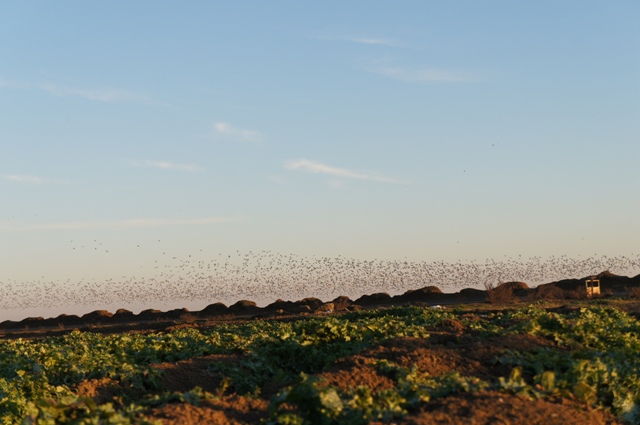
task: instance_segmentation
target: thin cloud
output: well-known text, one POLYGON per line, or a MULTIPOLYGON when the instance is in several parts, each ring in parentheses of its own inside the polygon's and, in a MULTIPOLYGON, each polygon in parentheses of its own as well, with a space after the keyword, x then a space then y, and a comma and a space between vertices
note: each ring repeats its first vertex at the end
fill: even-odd
POLYGON ((246 129, 237 128, 232 126, 226 122, 215 122, 214 125, 214 129, 216 133, 223 136, 227 136, 244 140, 249 141, 258 141, 261 137, 260 133, 252 130, 246 129))
POLYGON ((66 97, 71 96, 84 98, 90 100, 105 102, 130 102, 153 103, 150 99, 144 96, 125 90, 108 88, 102 89, 86 89, 71 87, 60 86, 54 84, 46 83, 36 86, 39 88, 55 96, 66 97))
POLYGON ((130 165, 135 167, 152 168, 160 169, 165 170, 176 170, 194 172, 199 172, 203 170, 203 168, 199 166, 192 164, 184 164, 176 163, 169 161, 143 160, 126 160, 130 165))
POLYGON ((220 223, 240 221, 234 217, 203 217, 205 218, 181 219, 160 219, 148 218, 130 219, 111 221, 90 221, 49 223, 27 224, 17 224, 6 222, 0 224, 0 231, 26 231, 49 230, 78 230, 108 228, 115 229, 143 228, 150 227, 184 226, 205 225, 220 223))
POLYGON ((456 71, 432 68, 412 69, 397 67, 384 67, 382 68, 373 68, 369 71, 400 81, 416 83, 466 83, 476 81, 476 78, 468 74, 456 71))
POLYGON ((0 76, 0 89, 35 89, 44 91, 54 96, 63 97, 78 97, 94 101, 105 102, 133 102, 158 105, 164 104, 154 101, 146 96, 126 90, 111 88, 83 88, 66 86, 50 83, 19 83, 5 79, 0 76))
POLYGON ((355 37, 347 40, 353 42, 362 44, 381 45, 393 47, 398 45, 397 43, 390 40, 373 38, 355 37))
POLYGON ((392 40, 381 38, 370 37, 352 36, 320 36, 315 38, 323 40, 336 41, 344 41, 359 44, 374 45, 392 47, 398 47, 401 45, 397 42, 392 40))
POLYGON ((286 162, 284 167, 291 170, 300 170, 318 174, 324 174, 339 177, 380 182, 400 184, 402 181, 392 178, 382 177, 372 174, 368 174, 331 166, 324 164, 304 159, 299 159, 286 162))
POLYGON ((5 79, 2 77, 0 77, 0 88, 22 88, 23 86, 14 82, 9 81, 5 79))
POLYGON ((43 184, 45 181, 41 178, 36 176, 30 175, 5 175, 6 180, 18 183, 35 184, 43 184))

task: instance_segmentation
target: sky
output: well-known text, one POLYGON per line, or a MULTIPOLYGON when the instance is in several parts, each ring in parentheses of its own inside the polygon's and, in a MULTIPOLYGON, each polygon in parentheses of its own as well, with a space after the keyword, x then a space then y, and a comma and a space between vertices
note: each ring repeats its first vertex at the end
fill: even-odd
POLYGON ((640 4, 635 1, 483 1, 382 1, 266 2, 238 1, 0 2, 0 281, 36 288, 49 282, 80 282, 153 277, 155 264, 197 257, 201 262, 226 253, 273 253, 311 258, 353 258, 359 261, 470 262, 509 258, 639 257, 640 220, 640 4))

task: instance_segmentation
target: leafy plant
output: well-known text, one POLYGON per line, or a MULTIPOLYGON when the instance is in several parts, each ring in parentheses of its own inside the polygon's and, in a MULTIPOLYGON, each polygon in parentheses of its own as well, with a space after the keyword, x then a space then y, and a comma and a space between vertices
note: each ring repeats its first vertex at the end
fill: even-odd
POLYGON ((222 396, 226 390, 256 397, 268 386, 286 387, 271 401, 270 423, 315 424, 389 422, 409 414, 431 400, 458 392, 474 392, 487 388, 535 397, 568 397, 612 411, 628 423, 640 425, 640 323, 633 317, 601 303, 561 314, 547 311, 538 304, 518 309, 469 314, 464 312, 412 307, 351 312, 340 316, 316 317, 293 321, 255 321, 233 324, 221 324, 204 330, 191 328, 162 333, 106 335, 75 331, 62 336, 28 340, 0 340, 0 424, 109 423, 145 423, 144 412, 150 408, 169 403, 199 403, 203 400, 222 396), (340 391, 318 380, 315 374, 325 371, 338 360, 394 338, 429 338, 429 330, 452 320, 460 321, 470 336, 479 340, 511 334, 529 334, 552 341, 554 345, 519 351, 505 351, 495 360, 512 368, 511 375, 488 381, 454 372, 433 377, 415 367, 404 367, 382 357, 375 365, 378 371, 393 381, 393 387, 378 391, 363 387, 340 391), (222 380, 221 389, 214 395, 196 388, 184 393, 169 392, 161 387, 162 375, 152 364, 177 361, 222 353, 235 360, 229 362, 211 362, 209 370, 222 380), (84 380, 108 378, 116 384, 137 389, 130 395, 123 395, 118 402, 99 404, 89 397, 79 397, 74 390, 84 380))

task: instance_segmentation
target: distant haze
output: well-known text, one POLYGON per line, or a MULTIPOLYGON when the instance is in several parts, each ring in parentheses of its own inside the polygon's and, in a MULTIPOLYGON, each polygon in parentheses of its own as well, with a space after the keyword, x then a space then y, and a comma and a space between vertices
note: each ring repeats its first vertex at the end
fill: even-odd
POLYGON ((354 300, 363 295, 384 292, 394 295, 429 286, 436 286, 445 292, 453 293, 465 288, 484 289, 486 284, 513 281, 523 281, 531 286, 563 279, 595 275, 605 270, 619 274, 640 275, 640 257, 591 257, 583 259, 573 259, 565 257, 488 259, 483 262, 426 262, 378 260, 361 260, 343 257, 303 257, 293 254, 281 254, 269 251, 220 253, 214 256, 201 252, 183 257, 172 256, 157 259, 134 273, 99 280, 75 277, 64 280, 49 281, 43 278, 31 281, 8 280, 1 282, 0 297, 1 320, 20 319, 29 316, 53 317, 62 314, 84 314, 94 310, 109 310, 113 312, 122 307, 138 312, 150 308, 164 310, 179 308, 200 310, 210 304, 221 302, 230 305, 240 300, 252 300, 263 306, 279 299, 294 301, 309 297, 316 297, 328 301, 340 296, 348 296, 354 300))

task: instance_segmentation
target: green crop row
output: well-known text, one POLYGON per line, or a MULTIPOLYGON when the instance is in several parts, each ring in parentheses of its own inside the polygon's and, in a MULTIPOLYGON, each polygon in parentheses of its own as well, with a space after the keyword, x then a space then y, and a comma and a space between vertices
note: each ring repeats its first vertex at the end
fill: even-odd
POLYGON ((484 388, 513 392, 529 397, 566 396, 611 410, 628 423, 640 424, 640 324, 630 316, 612 308, 594 307, 562 315, 534 307, 473 316, 464 312, 409 307, 360 312, 290 321, 254 321, 236 324, 223 324, 202 330, 192 328, 163 333, 106 335, 75 331, 63 336, 29 340, 0 340, 0 424, 112 424, 145 423, 143 412, 150 407, 169 402, 197 403, 203 399, 219 396, 196 389, 186 393, 167 393, 160 385, 160 372, 150 364, 176 361, 212 354, 229 354, 238 359, 234 362, 211 363, 210 372, 224 377, 221 392, 228 388, 239 394, 258 396, 265 385, 276 383, 281 390, 271 401, 268 422, 305 424, 366 423, 372 420, 388 421, 408 414, 429 400, 459 391, 474 392, 484 388), (397 383, 393 389, 375 392, 365 386, 342 392, 318 382, 314 374, 321 372, 338 360, 389 339, 403 336, 428 339, 429 329, 451 320, 459 320, 476 339, 511 333, 538 335, 556 342, 556 346, 524 352, 506 351, 496 361, 514 368, 511 375, 490 382, 454 373, 433 377, 412 368, 406 368, 382 359, 375 366, 397 383), (92 398, 78 396, 73 390, 82 380, 108 378, 139 390, 145 397, 125 397, 117 407, 110 403, 97 405, 92 398))

